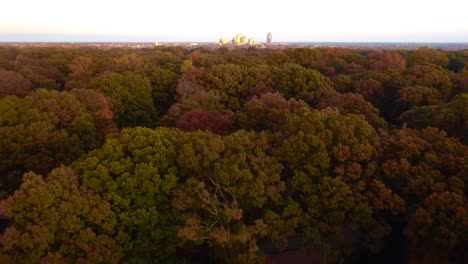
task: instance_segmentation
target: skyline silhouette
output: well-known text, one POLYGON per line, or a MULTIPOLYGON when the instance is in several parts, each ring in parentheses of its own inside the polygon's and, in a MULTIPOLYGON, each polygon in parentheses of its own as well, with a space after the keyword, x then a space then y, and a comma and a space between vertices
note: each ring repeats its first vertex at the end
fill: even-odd
POLYGON ((340 0, 309 2, 294 0, 269 3, 240 0, 234 2, 217 2, 202 0, 195 2, 182 0, 176 1, 155 2, 146 0, 135 0, 131 2, 124 0, 111 1, 107 0, 99 1, 84 0, 79 2, 70 1, 66 5, 56 0, 45 0, 41 1, 24 0, 20 1, 8 1, 1 6, 5 12, 0 17, 0 42, 20 41, 134 41, 185 42, 189 41, 206 42, 215 42, 221 37, 228 37, 239 32, 259 40, 264 40, 266 32, 274 32, 276 42, 468 42, 468 20, 464 13, 468 8, 468 2, 462 0, 432 1, 410 1, 398 0, 376 4, 369 0, 344 1, 340 0))

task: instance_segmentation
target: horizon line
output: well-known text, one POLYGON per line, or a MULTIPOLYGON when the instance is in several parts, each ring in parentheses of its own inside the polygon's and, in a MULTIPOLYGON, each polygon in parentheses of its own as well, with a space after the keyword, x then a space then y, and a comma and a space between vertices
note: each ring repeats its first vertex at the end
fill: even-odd
MULTIPOLYGON (((51 40, 47 41, 39 40, 29 40, 7 41, 0 40, 0 43, 6 43, 4 44, 13 43, 142 43, 153 44, 157 43, 161 44, 192 43, 218 44, 220 42, 214 41, 199 41, 195 40, 179 41, 144 41, 134 40, 136 41, 128 40, 84 40, 80 41, 66 40, 51 40)), ((315 41, 291 40, 286 41, 274 41, 273 44, 292 43, 380 43, 403 44, 468 44, 468 41, 353 41, 332 41, 334 40, 326 41, 315 41)), ((260 44, 267 44, 267 42, 257 42, 260 44)), ((229 43, 223 45, 229 45, 229 43)), ((247 44, 244 46, 248 46, 247 44)))

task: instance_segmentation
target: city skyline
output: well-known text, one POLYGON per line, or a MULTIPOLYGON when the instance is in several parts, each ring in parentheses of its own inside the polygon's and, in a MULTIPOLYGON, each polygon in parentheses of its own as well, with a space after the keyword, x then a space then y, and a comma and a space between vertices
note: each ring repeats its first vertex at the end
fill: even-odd
POLYGON ((32 1, 28 0, 4 2, 3 9, 7 11, 0 18, 0 41, 7 42, 37 41, 66 42, 95 41, 150 42, 154 41, 165 42, 217 42, 220 37, 228 37, 239 32, 265 43, 266 32, 272 32, 275 36, 274 42, 468 42, 468 20, 464 13, 468 8, 468 2, 459 0, 435 1, 425 1, 417 0, 409 2, 398 0, 376 4, 369 0, 344 1, 340 0, 312 3, 295 0, 285 2, 263 3, 239 0, 233 4, 203 0, 196 2, 182 0, 159 3, 142 0, 126 1, 122 0, 112 1, 104 0, 99 2, 90 0, 63 2, 55 0, 32 1))

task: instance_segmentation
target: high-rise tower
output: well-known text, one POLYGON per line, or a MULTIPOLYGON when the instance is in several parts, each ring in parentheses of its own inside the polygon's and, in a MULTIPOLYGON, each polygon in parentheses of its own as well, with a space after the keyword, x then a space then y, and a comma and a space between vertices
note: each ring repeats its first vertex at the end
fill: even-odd
POLYGON ((236 39, 236 43, 241 43, 241 40, 243 36, 242 34, 236 34, 235 39, 236 39))
POLYGON ((270 44, 272 43, 272 33, 270 32, 268 32, 267 37, 267 43, 270 44))

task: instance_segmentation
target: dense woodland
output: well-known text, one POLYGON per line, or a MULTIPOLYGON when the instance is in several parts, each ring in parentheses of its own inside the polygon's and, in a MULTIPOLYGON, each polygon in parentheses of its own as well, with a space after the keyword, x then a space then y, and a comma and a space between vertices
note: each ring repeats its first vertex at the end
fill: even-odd
POLYGON ((385 252, 406 263, 466 263, 468 243, 468 66, 468 50, 448 52, 429 48, 388 51, 332 48, 256 49, 199 48, 190 50, 180 47, 157 47, 153 49, 112 49, 56 47, 24 47, 2 46, 0 52, 0 214, 11 218, 11 223, 0 236, 0 263, 262 263, 267 253, 289 250, 293 241, 301 249, 320 249, 323 263, 338 263, 364 255, 376 258, 385 252))

